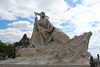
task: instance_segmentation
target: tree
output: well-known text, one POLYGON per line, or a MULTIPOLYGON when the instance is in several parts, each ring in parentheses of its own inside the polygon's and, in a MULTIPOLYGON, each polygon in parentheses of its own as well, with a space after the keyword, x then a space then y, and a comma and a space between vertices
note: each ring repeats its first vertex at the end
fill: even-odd
POLYGON ((6 53, 6 46, 0 39, 0 53, 6 53))
POLYGON ((15 57, 15 51, 14 42, 13 44, 9 43, 10 44, 3 43, 0 39, 0 53, 4 53, 8 55, 8 57, 16 58, 15 57))
POLYGON ((15 58, 15 49, 13 44, 9 44, 8 46, 7 44, 7 53, 9 56, 10 57, 15 58))

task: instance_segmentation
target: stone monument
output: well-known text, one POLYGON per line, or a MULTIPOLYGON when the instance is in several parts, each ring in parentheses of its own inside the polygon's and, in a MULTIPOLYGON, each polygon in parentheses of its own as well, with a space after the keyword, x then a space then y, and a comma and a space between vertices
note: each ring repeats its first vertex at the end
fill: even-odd
POLYGON ((88 51, 88 47, 90 36, 93 34, 90 32, 84 33, 83 35, 77 36, 75 34, 74 38, 70 39, 65 33, 55 27, 49 22, 48 17, 49 16, 46 16, 44 12, 39 13, 35 12, 35 21, 32 35, 29 41, 29 46, 30 47, 21 49, 17 52, 19 53, 21 57, 14 58, 16 59, 11 61, 7 61, 4 63, 9 63, 26 64, 87 64, 89 63, 89 59, 88 59, 90 55, 90 53, 88 51), (40 16, 40 19, 37 18, 37 16, 40 16))

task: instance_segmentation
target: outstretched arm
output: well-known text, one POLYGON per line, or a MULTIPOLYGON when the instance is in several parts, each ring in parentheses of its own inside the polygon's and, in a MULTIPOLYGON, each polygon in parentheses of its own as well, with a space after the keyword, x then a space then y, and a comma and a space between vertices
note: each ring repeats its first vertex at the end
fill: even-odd
POLYGON ((40 13, 34 12, 35 16, 38 15, 40 16, 40 13))

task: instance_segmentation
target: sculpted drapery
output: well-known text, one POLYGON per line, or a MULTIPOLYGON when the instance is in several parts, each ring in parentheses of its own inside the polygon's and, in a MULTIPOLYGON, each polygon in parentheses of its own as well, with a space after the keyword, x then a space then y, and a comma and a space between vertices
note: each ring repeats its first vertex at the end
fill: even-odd
POLYGON ((34 47, 38 48, 42 48, 45 46, 43 45, 48 45, 49 43, 49 46, 51 42, 56 42, 54 41, 61 43, 59 44, 63 44, 69 40, 69 38, 66 34, 55 27, 51 24, 47 18, 49 17, 47 16, 46 16, 44 12, 38 13, 35 12, 35 16, 36 16, 35 20, 34 27, 31 39, 30 40, 30 47, 34 46, 34 47), (40 20, 38 20, 37 15, 41 16, 40 17, 40 20))

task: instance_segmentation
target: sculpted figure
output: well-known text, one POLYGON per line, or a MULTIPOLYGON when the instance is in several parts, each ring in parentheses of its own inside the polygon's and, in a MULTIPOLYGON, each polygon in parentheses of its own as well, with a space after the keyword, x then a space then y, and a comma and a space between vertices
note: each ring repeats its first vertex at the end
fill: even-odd
POLYGON ((35 21, 32 35, 29 41, 29 46, 31 47, 35 47, 33 48, 26 48, 18 50, 18 54, 20 55, 22 59, 19 59, 19 58, 14 61, 8 61, 10 62, 14 62, 14 63, 16 62, 17 64, 18 60, 21 61, 18 63, 26 63, 28 62, 30 64, 57 64, 61 63, 60 64, 64 63, 65 64, 88 64, 89 60, 88 59, 90 55, 90 52, 88 52, 88 47, 90 38, 92 34, 92 32, 85 32, 84 34, 77 36, 76 35, 71 39, 69 39, 69 38, 66 34, 55 27, 49 22, 48 17, 49 16, 46 16, 44 12, 38 13, 35 12, 35 21), (40 19, 37 18, 37 16, 40 16, 40 19), (26 60, 25 59, 25 55, 27 57, 26 60), (24 61, 23 60, 24 59, 25 61, 24 61))
POLYGON ((44 12, 38 13, 35 12, 35 17, 36 15, 34 26, 33 32, 30 42, 31 47, 34 46, 37 48, 43 48, 46 44, 47 46, 49 42, 50 45, 51 42, 55 42, 55 41, 61 44, 63 44, 68 41, 69 41, 69 37, 63 32, 58 29, 51 24, 48 19, 48 15, 47 17, 44 12), (40 19, 38 20, 37 16, 40 16, 40 19))

